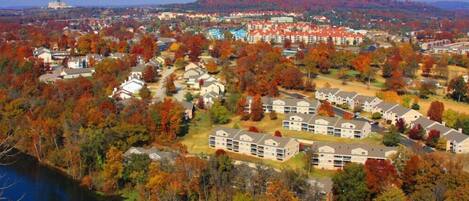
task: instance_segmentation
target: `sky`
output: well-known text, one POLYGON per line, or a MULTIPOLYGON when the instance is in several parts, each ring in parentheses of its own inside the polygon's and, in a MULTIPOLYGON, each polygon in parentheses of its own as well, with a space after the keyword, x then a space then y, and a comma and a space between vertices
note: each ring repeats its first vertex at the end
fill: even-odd
MULTIPOLYGON (((61 0, 67 3, 74 6, 111 6, 109 5, 116 6, 135 5, 150 4, 156 4, 179 3, 185 3, 194 1, 196 0, 61 0)), ((43 7, 47 5, 50 0, 0 0, 0 7, 6 8, 11 7, 43 7)))

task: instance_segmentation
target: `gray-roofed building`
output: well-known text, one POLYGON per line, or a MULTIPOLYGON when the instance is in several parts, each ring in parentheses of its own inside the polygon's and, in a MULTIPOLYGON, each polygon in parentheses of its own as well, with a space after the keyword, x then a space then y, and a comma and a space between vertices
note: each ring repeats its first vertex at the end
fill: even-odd
POLYGON ((349 102, 349 108, 353 110, 357 107, 360 107, 363 111, 368 112, 372 112, 373 108, 381 102, 382 102, 382 100, 374 96, 371 96, 357 95, 354 99, 349 102))
POLYGON ((379 103, 373 108, 372 113, 380 113, 384 115, 384 113, 393 108, 398 106, 399 105, 395 103, 381 102, 379 103))
POLYGON ((393 107, 385 112, 383 114, 382 118, 386 120, 389 124, 394 124, 398 121, 396 120, 402 119, 408 124, 416 120, 422 116, 422 114, 414 110, 404 107, 400 105, 396 105, 398 106, 393 107))
POLYGON ((228 128, 215 128, 209 136, 209 147, 217 149, 221 149, 234 152, 258 157, 268 159, 282 161, 286 161, 298 153, 299 149, 299 143, 295 138, 278 137, 267 134, 257 133, 228 128))
POLYGON ((154 161, 166 160, 172 162, 173 162, 177 156, 177 154, 172 152, 169 152, 161 151, 155 148, 132 147, 124 153, 124 157, 128 158, 132 156, 131 155, 135 154, 140 155, 148 155, 151 160, 154 161))
POLYGON ((349 138, 356 138, 358 139, 367 137, 371 131, 371 125, 367 121, 351 120, 342 119, 337 117, 329 117, 316 115, 302 114, 288 114, 282 123, 283 127, 290 130, 305 131, 317 134, 330 135, 338 137, 349 138))
POLYGON ((61 77, 63 77, 63 79, 70 79, 80 77, 91 77, 95 71, 95 69, 93 68, 83 68, 75 69, 67 68, 63 68, 60 74, 61 77))
POLYGON ((318 168, 325 169, 341 169, 347 164, 352 162, 357 163, 364 164, 368 159, 385 160, 389 158, 392 154, 396 153, 396 148, 387 147, 380 145, 358 144, 339 143, 327 142, 314 142, 312 146, 313 155, 312 158, 312 164, 318 168))
POLYGON ((469 136, 462 133, 462 129, 457 130, 449 128, 438 122, 429 119, 424 117, 421 117, 411 123, 411 127, 418 126, 416 125, 421 125, 427 136, 432 130, 439 132, 441 138, 447 139, 446 151, 456 153, 469 153, 469 136))
POLYGON ((444 137, 447 141, 447 145, 446 149, 451 152, 460 154, 463 153, 469 153, 469 136, 455 130, 451 130, 445 135, 444 136, 444 137))
MULTIPOLYGON (((280 98, 262 97, 262 101, 263 109, 265 113, 269 113, 273 111, 283 114, 286 113, 294 113, 311 114, 315 114, 319 106, 319 101, 315 100, 311 101, 306 99, 284 98, 280 98)), ((245 112, 250 112, 251 105, 253 100, 253 98, 249 96, 246 100, 245 112)))
POLYGON ((355 92, 341 91, 336 94, 335 93, 335 98, 333 102, 334 104, 339 105, 351 105, 353 101, 353 100, 357 95, 358 97, 358 93, 355 92))
POLYGON ((315 98, 318 100, 328 100, 329 102, 333 102, 335 99, 335 95, 341 90, 337 88, 319 88, 315 93, 315 98))

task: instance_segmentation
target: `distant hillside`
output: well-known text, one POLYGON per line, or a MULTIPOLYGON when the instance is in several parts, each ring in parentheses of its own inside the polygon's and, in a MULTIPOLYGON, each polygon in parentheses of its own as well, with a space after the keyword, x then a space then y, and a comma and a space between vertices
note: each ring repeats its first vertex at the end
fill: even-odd
POLYGON ((469 2, 455 1, 438 1, 434 2, 429 2, 429 4, 430 4, 438 8, 439 8, 447 10, 469 10, 469 2))
POLYGON ((218 10, 231 10, 254 9, 271 9, 294 10, 304 10, 325 9, 338 8, 380 9, 393 9, 408 10, 414 12, 438 12, 439 9, 427 4, 418 2, 408 1, 384 0, 199 0, 194 3, 185 4, 186 8, 209 10, 215 9, 218 10))

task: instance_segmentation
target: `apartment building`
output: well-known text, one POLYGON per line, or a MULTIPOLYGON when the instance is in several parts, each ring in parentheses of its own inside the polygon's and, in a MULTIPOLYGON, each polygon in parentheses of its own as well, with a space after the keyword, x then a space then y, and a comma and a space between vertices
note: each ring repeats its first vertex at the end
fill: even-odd
POLYGON ((215 128, 209 136, 209 148, 222 149, 228 151, 272 160, 283 161, 288 160, 299 152, 299 143, 295 138, 277 137, 272 135, 245 131, 237 129, 225 128, 215 128))
MULTIPOLYGON (((319 101, 315 100, 312 101, 304 99, 288 98, 274 98, 265 96, 261 98, 264 112, 267 113, 274 111, 281 114, 288 113, 315 114, 319 106, 319 101)), ((247 102, 245 108, 245 112, 251 113, 251 105, 253 100, 252 96, 247 97, 247 102)))
POLYGON ((379 145, 357 144, 338 143, 326 142, 314 142, 311 149, 313 150, 312 163, 316 168, 333 170, 342 169, 346 164, 351 163, 358 163, 363 164, 369 159, 383 160, 387 160, 391 156, 397 152, 395 148, 387 147, 379 145))
POLYGON ((334 104, 338 105, 342 105, 346 104, 349 109, 353 110, 359 107, 364 111, 368 112, 372 112, 377 105, 383 101, 375 96, 366 96, 358 94, 354 92, 341 91, 340 89, 336 88, 319 88, 315 93, 316 99, 323 101, 327 101, 334 104))
POLYGON ((406 124, 408 124, 416 120, 422 116, 423 115, 415 110, 404 107, 400 105, 396 105, 396 106, 384 112, 382 117, 387 123, 391 124, 395 124, 399 119, 403 119, 406 124))
POLYGON ((253 43, 260 41, 282 43, 287 39, 294 43, 302 42, 309 43, 331 42, 336 45, 358 45, 363 42, 364 35, 356 33, 351 30, 344 27, 321 26, 317 26, 311 23, 306 22, 286 23, 281 23, 269 21, 254 21, 247 24, 248 32, 248 42, 253 43))
POLYGON ((447 141, 446 151, 456 153, 469 153, 469 135, 463 134, 461 129, 457 130, 449 128, 442 124, 438 122, 429 119, 425 117, 421 117, 414 121, 409 125, 412 127, 419 125, 424 129, 426 134, 433 130, 439 131, 441 137, 445 138, 447 141))
POLYGON ((371 126, 368 122, 364 121, 354 120, 349 120, 343 119, 336 117, 329 117, 316 115, 302 114, 288 114, 282 124, 285 129, 300 131, 305 131, 310 132, 315 134, 330 135, 338 137, 359 139, 367 137, 371 131, 371 126))

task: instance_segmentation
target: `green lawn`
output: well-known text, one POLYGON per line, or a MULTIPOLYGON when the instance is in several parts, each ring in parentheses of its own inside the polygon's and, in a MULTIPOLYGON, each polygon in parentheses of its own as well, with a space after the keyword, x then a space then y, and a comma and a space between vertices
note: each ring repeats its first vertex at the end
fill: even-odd
MULTIPOLYGON (((360 139, 349 139, 325 135, 315 134, 307 132, 292 131, 284 129, 281 127, 284 116, 283 114, 278 114, 278 119, 272 121, 267 114, 261 122, 245 121, 241 121, 239 116, 233 116, 229 124, 223 125, 212 125, 208 112, 204 111, 197 111, 193 120, 192 121, 188 134, 179 140, 180 142, 186 146, 190 154, 212 154, 216 151, 208 147, 208 136, 212 130, 217 126, 232 128, 236 124, 242 129, 247 130, 249 127, 254 126, 264 133, 268 133, 272 134, 277 130, 281 132, 283 136, 307 140, 332 142, 351 143, 382 144, 382 136, 378 134, 372 134, 367 138, 359 140, 360 139)), ((263 164, 278 169, 292 169, 298 171, 305 171, 305 154, 302 152, 287 161, 283 162, 270 160, 266 160, 247 155, 228 152, 228 155, 235 160, 250 162, 258 164, 263 164)), ((314 178, 329 177, 333 175, 336 171, 314 169, 309 175, 314 178)))

